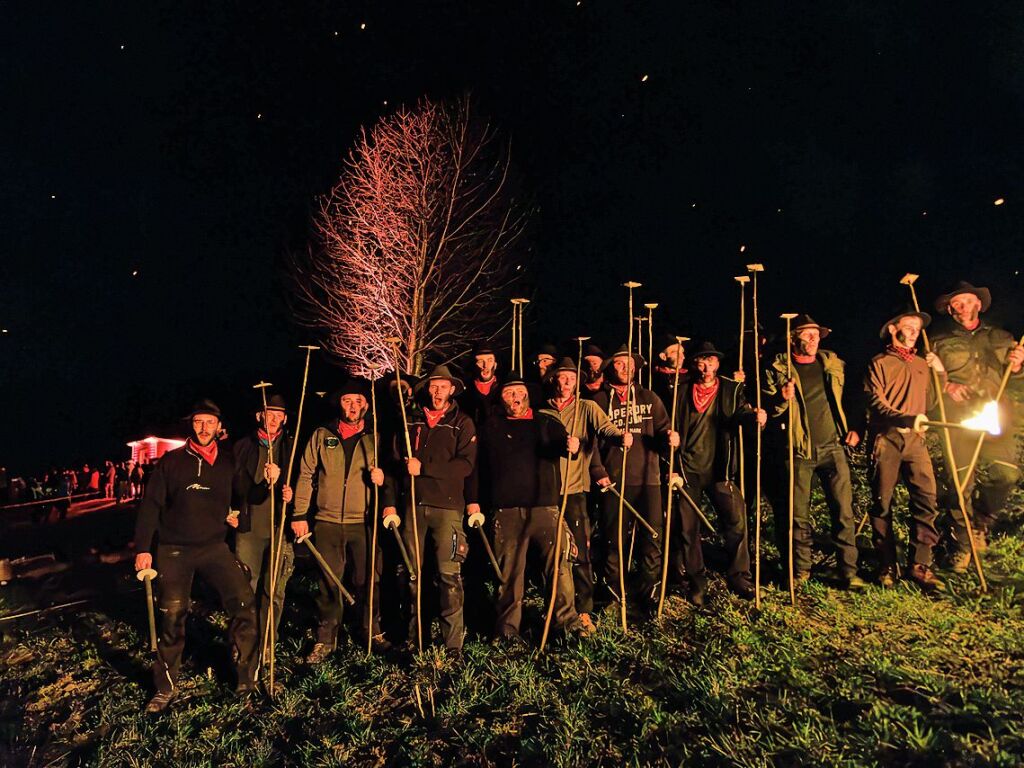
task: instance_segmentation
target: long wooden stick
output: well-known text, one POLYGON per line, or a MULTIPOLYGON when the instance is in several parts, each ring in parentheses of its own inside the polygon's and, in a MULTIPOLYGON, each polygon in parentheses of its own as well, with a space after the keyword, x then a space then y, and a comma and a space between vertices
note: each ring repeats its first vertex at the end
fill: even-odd
MULTIPOLYGON (((761 603, 761 545, 761 473, 762 431, 759 426, 755 431, 756 443, 755 490, 755 608, 760 609, 761 603)), ((747 270, 752 273, 752 289, 753 335, 755 370, 755 387, 756 409, 761 410, 760 333, 759 331, 758 308, 757 274, 765 269, 762 264, 747 264, 747 270)))
MULTIPOLYGON (((625 574, 627 564, 624 560, 623 535, 624 508, 628 447, 623 444, 622 451, 621 472, 622 492, 620 492, 617 519, 617 542, 619 566, 620 615, 623 633, 628 633, 627 612, 627 598, 625 586, 625 574)), ((628 290, 628 324, 626 393, 627 391, 624 432, 628 432, 632 406, 633 383, 629 374, 632 365, 634 377, 639 377, 639 372, 635 368, 632 356, 633 336, 633 290, 642 284, 638 282, 630 281, 623 284, 628 290)), ((613 398, 616 394, 612 391, 609 396, 613 398)))
POLYGON ((647 362, 648 368, 648 389, 653 390, 654 352, 653 325, 653 310, 659 306, 658 303, 647 303, 643 306, 648 310, 647 324, 648 322, 648 358, 647 362))
MULTIPOLYGON (((267 608, 267 624, 270 639, 269 643, 268 676, 268 693, 272 698, 274 694, 274 642, 275 638, 274 623, 274 597, 276 593, 276 584, 274 570, 275 556, 276 552, 274 535, 276 516, 274 483, 267 482, 270 488, 270 529, 271 533, 269 553, 270 569, 269 598, 267 608)), ((261 394, 263 410, 263 424, 268 436, 268 454, 267 462, 272 464, 274 457, 274 446, 273 435, 268 424, 268 410, 266 396, 266 389, 272 385, 264 380, 253 387, 259 389, 261 394)))
MULTIPOLYGON (((675 446, 670 445, 668 467, 668 476, 664 539, 662 549, 662 569, 660 590, 657 614, 658 619, 662 619, 666 592, 670 552, 670 542, 673 490, 672 474, 674 470, 675 446)), ((678 360, 674 366, 674 371, 672 395, 673 399, 670 422, 670 429, 679 432, 676 422, 677 418, 679 370, 678 360)), ((676 342, 681 346, 686 337, 676 336, 676 342)))
MULTIPOLYGON (((738 372, 744 372, 744 366, 745 310, 745 285, 750 282, 750 277, 745 275, 733 277, 740 285, 740 316, 739 333, 738 372)), ((744 429, 741 424, 738 429, 739 465, 739 477, 741 492, 746 494, 745 473, 744 429)))
MULTIPOLYGON (((367 656, 372 655, 372 650, 374 622, 374 606, 376 571, 376 555, 378 543, 379 487, 373 482, 372 534, 370 568, 367 577, 369 581, 369 600, 367 608, 368 614, 367 641, 367 656)), ((379 467, 378 444, 378 433, 376 399, 376 374, 379 366, 371 366, 372 374, 370 383, 371 405, 371 416, 373 424, 373 464, 375 469, 379 467)))
MULTIPOLYGON (((958 503, 968 534, 969 544, 979 582, 981 592, 987 591, 987 584, 974 539, 972 522, 969 515, 964 491, 968 484, 970 473, 961 482, 953 449, 951 437, 948 430, 942 430, 948 470, 951 476, 958 503)), ((947 421, 943 392, 938 372, 929 365, 935 392, 941 421, 947 421)), ((912 273, 906 273, 900 282, 908 286, 915 311, 921 312, 914 285, 919 276, 912 273)), ((932 352, 927 333, 922 324, 921 334, 926 353, 932 352)), ((985 435, 982 431, 977 447, 979 452, 985 435)))
MULTIPOLYGON (((415 476, 410 475, 410 506, 412 521, 415 555, 416 576, 415 601, 415 606, 417 633, 417 647, 421 654, 423 649, 421 598, 422 567, 418 528, 415 489, 415 476)), ((385 340, 392 344, 395 360, 395 369, 397 392, 403 424, 406 449, 408 458, 413 458, 404 393, 402 387, 398 345, 401 339, 397 337, 391 337, 385 340)))
MULTIPOLYGON (((562 499, 559 513, 556 524, 554 561, 551 594, 545 620, 540 646, 540 652, 544 651, 548 637, 553 616, 557 594, 560 567, 562 531, 561 527, 566 512, 569 493, 569 477, 571 473, 572 463, 582 453, 582 442, 580 448, 575 455, 567 456, 565 475, 562 479, 562 499)), ((583 342, 591 337, 577 337, 578 345, 578 351, 574 400, 574 410, 569 437, 575 436, 577 431, 581 407, 580 400, 580 385, 583 342)))
MULTIPOLYGON (((794 523, 795 489, 794 446, 793 432, 795 421, 795 401, 791 400, 787 409, 788 424, 787 429, 788 459, 788 540, 787 553, 789 588, 792 606, 796 606, 796 599, 794 573, 794 523)), ((787 380, 792 380, 792 353, 791 322, 797 313, 785 313, 780 316, 786 321, 787 380)))

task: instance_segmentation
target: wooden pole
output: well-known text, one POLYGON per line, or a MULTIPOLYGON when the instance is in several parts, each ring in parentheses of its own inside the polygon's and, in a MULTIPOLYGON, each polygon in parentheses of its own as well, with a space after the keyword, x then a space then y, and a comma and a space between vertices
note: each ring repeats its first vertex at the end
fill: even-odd
MULTIPOLYGON (((372 654, 372 649, 374 621, 374 606, 376 571, 376 552, 378 544, 379 487, 373 482, 372 533, 370 567, 367 577, 369 581, 368 595, 369 599, 367 607, 368 615, 367 642, 367 658, 372 654)), ((371 370, 370 390, 371 398, 371 415, 373 427, 373 465, 375 469, 379 468, 377 411, 376 404, 376 381, 380 366, 370 366, 371 370)))
POLYGON ((648 322, 648 358, 647 362, 648 366, 648 389, 653 390, 654 351, 653 328, 653 311, 660 305, 657 303, 647 303, 643 306, 648 310, 647 324, 648 322))
MULTIPOLYGON (((792 606, 796 605, 794 570, 794 520, 795 486, 794 449, 793 431, 795 420, 795 402, 790 400, 787 410, 788 423, 787 430, 788 460, 788 544, 787 553, 789 588, 792 606)), ((791 321, 798 315, 794 313, 784 313, 780 317, 786 320, 786 330, 787 380, 792 380, 792 354, 791 321)))
MULTIPOLYGON (((740 313, 739 336, 738 371, 744 372, 744 365, 745 313, 745 285, 750 282, 750 276, 734 276, 734 280, 740 284, 740 313)), ((739 464, 739 478, 741 491, 746 494, 745 475, 745 464, 744 431, 741 424, 738 430, 739 464)))
MULTIPOLYGON (((662 619, 666 592, 669 559, 670 555, 670 535, 671 529, 673 489, 672 474, 674 470, 675 452, 675 447, 670 445, 668 465, 668 477, 665 522, 665 531, 662 549, 662 571, 657 616, 658 620, 662 619)), ((676 421, 677 417, 679 366, 676 362, 674 373, 672 394, 673 398, 670 422, 670 429, 678 432, 676 421)), ((688 337, 676 336, 676 342, 681 346, 688 337)))
MULTIPOLYGON (((758 427, 755 432, 756 438, 755 491, 755 608, 760 609, 761 601, 760 595, 761 575, 760 541, 761 535, 761 476, 762 430, 758 427)), ((747 270, 752 273, 752 287, 753 335, 755 370, 755 386, 756 408, 761 410, 760 351, 760 334, 759 330, 757 278, 758 273, 765 271, 762 264, 747 264, 747 270)))
MULTIPOLYGON (((270 507, 270 528, 271 534, 269 550, 269 561, 271 566, 269 570, 269 598, 267 608, 267 623, 269 636, 268 671, 268 695, 274 697, 274 655, 275 636, 274 621, 274 597, 276 593, 276 583, 274 569, 274 565, 276 561, 276 552, 274 535, 276 516, 274 483, 270 483, 268 478, 270 507)), ((268 436, 268 454, 267 462, 272 463, 274 459, 274 443, 267 419, 268 410, 266 396, 266 389, 272 385, 264 380, 253 387, 260 390, 263 409, 263 424, 268 436)))
MULTIPOLYGON (((617 546, 619 562, 620 615, 623 632, 628 634, 627 609, 627 598, 625 586, 625 574, 627 565, 624 560, 623 536, 624 502, 628 447, 623 445, 620 477, 622 485, 619 501, 617 519, 617 546)), ((624 432, 628 432, 632 406, 632 397, 633 387, 632 380, 628 373, 632 365, 634 377, 640 376, 632 359, 633 337, 633 289, 640 287, 641 283, 633 281, 629 281, 623 284, 628 290, 628 308, 627 373, 626 390, 627 394, 624 424, 624 432)), ((615 397, 614 392, 610 392, 610 397, 615 397)))

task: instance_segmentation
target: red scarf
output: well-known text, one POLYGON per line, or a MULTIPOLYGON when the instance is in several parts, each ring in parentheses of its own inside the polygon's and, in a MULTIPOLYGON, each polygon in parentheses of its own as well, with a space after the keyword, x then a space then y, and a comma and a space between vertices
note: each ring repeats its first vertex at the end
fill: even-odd
POLYGON ((433 410, 424 408, 424 414, 429 428, 434 428, 440 422, 447 411, 447 408, 440 410, 433 410))
POLYGON ((350 424, 339 418, 337 426, 337 430, 342 439, 345 440, 349 439, 364 431, 364 420, 362 419, 354 424, 350 424))
POLYGON ((564 411, 564 410, 575 402, 575 396, 571 395, 562 405, 558 405, 557 401, 553 399, 550 401, 557 409, 560 412, 564 411))
POLYGON ((674 375, 677 371, 681 376, 687 373, 687 369, 683 368, 674 369, 666 366, 656 366, 654 371, 660 374, 670 375, 674 375))
MULTIPOLYGON (((265 446, 269 447, 270 439, 266 430, 262 428, 258 428, 257 436, 260 443, 265 446)), ((280 438, 281 432, 280 430, 273 435, 273 442, 276 444, 280 438)))
POLYGON ((886 352, 895 356, 898 357, 905 362, 909 362, 916 357, 916 348, 907 349, 895 346, 891 344, 886 347, 886 352))
POLYGON ((479 393, 485 396, 489 396, 497 377, 492 377, 491 379, 485 382, 478 379, 474 379, 473 383, 479 393))
POLYGON ((804 355, 794 352, 793 351, 792 356, 793 360, 797 363, 806 365, 815 362, 816 357, 813 355, 804 355))
POLYGON ((704 413, 708 408, 718 392, 719 386, 719 379, 716 377, 713 384, 708 386, 695 382, 692 388, 692 401, 694 406, 699 413, 704 413))
POLYGON ((525 413, 521 416, 508 416, 509 420, 533 420, 533 413, 532 408, 528 408, 525 413))
POLYGON ((614 385, 614 384, 610 386, 618 395, 620 403, 624 404, 628 402, 627 401, 629 396, 628 391, 629 385, 614 385))
POLYGON ((215 463, 218 453, 218 444, 215 438, 206 447, 202 446, 196 442, 190 437, 188 441, 189 448, 197 454, 211 466, 215 463))

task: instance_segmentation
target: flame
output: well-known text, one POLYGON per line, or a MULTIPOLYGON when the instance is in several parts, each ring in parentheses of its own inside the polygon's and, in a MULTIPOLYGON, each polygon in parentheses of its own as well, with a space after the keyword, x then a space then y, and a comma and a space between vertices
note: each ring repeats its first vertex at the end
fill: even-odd
POLYGON ((1001 429, 998 411, 998 403, 995 401, 989 401, 982 409, 979 413, 972 417, 962 421, 961 425, 969 429, 987 432, 992 435, 997 435, 1001 434, 1001 429))

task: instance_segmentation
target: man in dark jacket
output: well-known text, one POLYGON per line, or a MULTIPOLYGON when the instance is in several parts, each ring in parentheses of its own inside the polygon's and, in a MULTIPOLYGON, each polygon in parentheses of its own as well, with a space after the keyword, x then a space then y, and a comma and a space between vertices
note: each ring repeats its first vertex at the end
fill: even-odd
MULTIPOLYGON (((857 552, 850 472, 844 446, 855 447, 859 442, 859 435, 849 427, 843 406, 845 364, 834 352, 820 349, 820 343, 831 331, 806 315, 798 315, 792 326, 793 378, 788 377, 787 352, 781 352, 767 365, 761 389, 768 401, 771 415, 769 435, 774 435, 773 454, 778 455, 786 444, 790 410, 793 405, 794 479, 793 551, 795 580, 799 583, 810 578, 812 564, 810 499, 813 480, 816 475, 822 484, 832 517, 832 540, 841 579, 847 588, 860 589, 867 585, 857 574, 857 552)), ((789 542, 788 499, 782 489, 788 489, 788 453, 787 460, 780 463, 772 496, 776 536, 782 561, 787 562, 789 542)))
POLYGON ((477 424, 482 424, 492 412, 501 411, 500 383, 497 373, 497 351, 494 346, 487 344, 478 344, 472 352, 474 376, 466 382, 462 393, 459 397, 460 409, 477 424))
POLYGON ((185 626, 193 578, 197 573, 216 590, 229 617, 228 637, 237 674, 236 692, 245 693, 254 689, 257 643, 257 623, 253 594, 245 574, 225 542, 227 524, 237 524, 237 519, 229 516, 235 470, 231 450, 220 450, 216 441, 222 427, 220 409, 208 399, 196 404, 189 417, 193 432, 183 447, 165 453, 152 475, 138 510, 135 533, 136 571, 154 567, 153 546, 156 539, 160 626, 153 676, 156 693, 145 708, 149 713, 163 712, 173 699, 185 641, 185 626))
MULTIPOLYGON (((347 564, 351 564, 353 591, 360 617, 361 642, 370 634, 374 646, 381 651, 388 647, 380 628, 380 579, 382 558, 378 547, 375 571, 370 573, 373 516, 379 512, 374 506, 373 486, 384 486, 384 472, 375 464, 377 449, 373 441, 373 426, 365 421, 368 408, 368 382, 351 378, 330 398, 339 406, 340 416, 315 429, 302 456, 296 490, 292 530, 297 538, 309 533, 308 511, 315 502, 315 545, 338 580, 344 579, 347 564), (370 624, 369 585, 372 578, 374 584, 373 625, 370 624)), ((321 663, 335 649, 343 615, 343 605, 336 584, 322 573, 317 604, 319 619, 314 646, 305 661, 311 664, 321 663)))
POLYGON ((555 626, 563 631, 583 628, 574 606, 573 580, 568 565, 568 532, 564 523, 557 529, 561 485, 559 467, 559 457, 580 452, 580 439, 568 437, 562 424, 552 412, 532 410, 525 380, 513 377, 502 385, 503 413, 494 413, 482 427, 480 434, 480 462, 483 478, 489 489, 490 506, 494 517, 495 550, 501 568, 503 583, 498 593, 496 635, 504 639, 519 639, 527 557, 531 542, 537 546, 547 575, 560 569, 554 619, 555 626), (554 564, 556 536, 564 536, 562 557, 554 564))
POLYGON ((917 417, 924 415, 937 401, 938 394, 932 386, 929 366, 939 373, 941 384, 945 383, 946 373, 941 361, 933 351, 923 358, 916 356, 916 344, 922 330, 930 321, 930 315, 909 309, 892 317, 880 330, 880 338, 890 340, 886 350, 872 359, 865 378, 865 390, 868 397, 868 436, 872 467, 870 475, 873 497, 871 516, 874 543, 880 559, 879 585, 892 588, 896 577, 896 546, 892 520, 891 502, 895 486, 902 478, 908 489, 911 516, 909 577, 927 592, 944 591, 945 585, 932 572, 932 549, 939 539, 935 524, 937 515, 935 474, 923 435, 915 429, 917 417))
MULTIPOLYGON (((406 455, 404 436, 396 436, 392 450, 396 468, 392 474, 401 484, 401 497, 409 499, 409 479, 415 478, 416 509, 406 509, 403 536, 414 564, 417 551, 422 562, 428 533, 431 540, 440 584, 440 624, 445 647, 456 655, 461 654, 465 631, 463 617, 464 593, 460 568, 468 553, 468 544, 463 525, 465 503, 464 485, 476 462, 477 446, 476 430, 472 420, 460 410, 454 399, 462 390, 462 383, 452 375, 447 366, 438 366, 415 385, 414 392, 422 407, 408 415, 412 456, 406 455), (412 514, 419 539, 415 541, 412 514)), ((413 643, 420 630, 413 611, 411 630, 413 643)), ((395 508, 390 506, 384 510, 385 515, 394 514, 395 508)), ((417 586, 414 582, 410 588, 415 602, 417 586)))
MULTIPOLYGON (((673 473, 681 472, 684 490, 698 505, 705 493, 717 511, 719 527, 728 560, 726 575, 729 587, 743 599, 753 598, 754 589, 751 579, 745 502, 736 480, 738 468, 738 429, 745 422, 763 427, 767 420, 766 411, 754 409, 747 403, 742 383, 717 375, 724 354, 707 341, 697 348, 692 357, 696 371, 678 386, 677 426, 680 433, 679 467, 673 468, 673 473)), ((681 536, 685 567, 690 579, 690 600, 698 605, 703 605, 706 580, 698 517, 688 502, 680 498, 681 536)))
MULTIPOLYGON (((943 394, 947 421, 958 422, 974 415, 997 394, 1003 373, 1008 365, 1015 380, 1024 379, 1024 350, 1007 331, 994 327, 979 316, 990 308, 991 296, 989 289, 962 281, 936 299, 935 309, 950 316, 943 328, 932 334, 932 345, 949 375, 943 394)), ((972 521, 978 552, 987 549, 987 534, 1020 478, 1015 437, 1013 399, 1005 396, 998 407, 1002 431, 999 436, 985 435, 977 467, 963 489, 963 497, 972 521)), ((945 491, 940 501, 952 517, 954 545, 951 562, 954 571, 965 572, 970 562, 971 551, 966 527, 949 473, 947 456, 945 491)), ((949 434, 954 459, 962 480, 977 445, 978 433, 953 429, 949 434)))
MULTIPOLYGON (((622 448, 618 441, 604 441, 601 451, 601 462, 615 486, 657 532, 662 526, 661 479, 659 461, 670 445, 678 445, 679 435, 672 430, 664 404, 655 393, 634 383, 635 373, 644 363, 638 354, 630 356, 624 344, 605 363, 606 387, 592 398, 619 430, 630 431, 635 441, 627 451, 625 478, 621 477, 622 467, 622 448), (627 399, 631 405, 627 415, 627 399)), ((613 592, 619 588, 619 561, 617 544, 619 502, 615 491, 606 491, 601 509, 601 526, 604 545, 604 575, 606 586, 613 592)), ((655 605, 654 591, 660 578, 660 544, 645 531, 638 535, 640 565, 637 580, 637 594, 644 607, 650 609, 655 605)), ((635 523, 634 518, 628 514, 624 517, 623 538, 628 541, 635 523)))
MULTIPOLYGON (((259 641, 261 648, 265 636, 270 596, 269 552, 272 532, 270 495, 272 487, 275 495, 275 526, 279 526, 286 504, 292 500, 292 489, 286 485, 287 477, 280 484, 281 464, 287 462, 293 439, 283 431, 287 416, 285 401, 280 395, 273 395, 268 401, 265 425, 262 404, 256 412, 257 429, 237 442, 234 447, 235 475, 235 502, 239 512, 235 540, 235 557, 249 569, 251 590, 258 596, 259 641), (272 444, 273 456, 268 455, 272 444)), ((287 583, 293 571, 294 555, 291 543, 283 540, 280 570, 275 587, 274 603, 275 633, 279 625, 287 583)))

